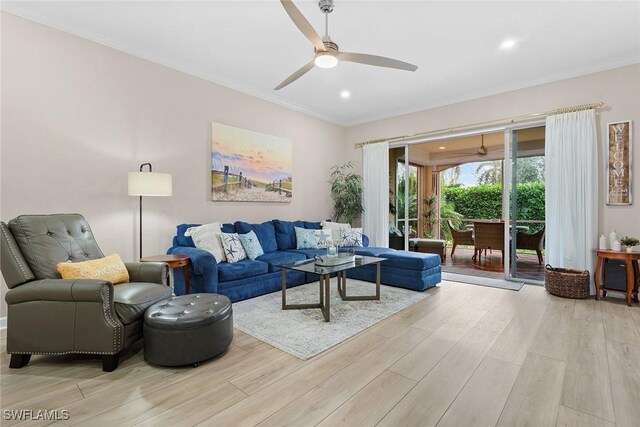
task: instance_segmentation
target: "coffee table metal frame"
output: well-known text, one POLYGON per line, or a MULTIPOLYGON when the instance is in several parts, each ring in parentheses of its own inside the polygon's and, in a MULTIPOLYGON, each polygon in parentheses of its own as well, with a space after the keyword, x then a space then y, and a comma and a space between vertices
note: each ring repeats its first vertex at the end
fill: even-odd
POLYGON ((314 260, 307 260, 291 264, 281 266, 282 290, 282 310, 319 308, 323 315, 325 322, 330 322, 330 284, 331 274, 336 273, 338 285, 337 289, 340 296, 343 301, 380 300, 380 286, 381 270, 380 263, 386 259, 384 258, 364 256, 356 258, 355 262, 327 267, 315 264, 314 260), (286 282, 286 274, 287 270, 291 270, 317 274, 319 275, 319 303, 292 304, 287 303, 286 294, 287 289, 286 282), (376 288, 374 295, 347 295, 347 280, 346 271, 349 269, 371 264, 376 264, 376 288))

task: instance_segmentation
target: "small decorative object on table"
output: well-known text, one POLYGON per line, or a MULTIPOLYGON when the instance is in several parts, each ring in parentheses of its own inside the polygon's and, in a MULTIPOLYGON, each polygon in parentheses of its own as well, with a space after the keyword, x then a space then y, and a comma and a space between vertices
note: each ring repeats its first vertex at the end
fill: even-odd
POLYGON ((327 256, 330 257, 337 257, 338 255, 338 251, 336 246, 332 244, 327 247, 327 256))
POLYGON ((554 268, 548 264, 545 266, 545 287, 548 292, 557 296, 569 298, 584 298, 589 297, 590 291, 590 275, 589 271, 582 271, 570 269, 554 268))
POLYGON ((315 255, 314 260, 315 264, 318 265, 327 267, 332 266, 347 264, 355 262, 355 254, 351 252, 345 252, 334 255, 321 256, 315 255))
POLYGON ((633 237, 625 236, 624 238, 620 239, 620 243, 625 246, 626 246, 626 251, 629 252, 633 252, 633 248, 639 244, 640 244, 640 240, 637 240, 639 239, 633 237))

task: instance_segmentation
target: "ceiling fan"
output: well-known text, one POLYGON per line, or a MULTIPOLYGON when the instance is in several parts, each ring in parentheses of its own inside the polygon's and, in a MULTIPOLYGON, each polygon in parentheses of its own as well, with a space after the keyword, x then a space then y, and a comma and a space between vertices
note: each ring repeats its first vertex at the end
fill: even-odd
POLYGON ((322 68, 331 68, 336 66, 339 61, 354 62, 369 65, 405 70, 410 71, 415 71, 418 67, 412 64, 385 57, 359 53, 340 52, 338 45, 334 42, 328 34, 328 14, 332 12, 334 7, 334 0, 321 0, 318 2, 321 12, 325 14, 325 35, 321 38, 309 22, 291 0, 280 0, 282 5, 287 13, 294 23, 313 45, 315 54, 314 59, 296 71, 273 89, 278 90, 290 84, 308 72, 315 66, 322 68))
POLYGON ((488 154, 488 150, 484 145, 484 136, 482 133, 481 138, 481 147, 478 148, 476 152, 477 155, 480 156, 485 156, 488 154))

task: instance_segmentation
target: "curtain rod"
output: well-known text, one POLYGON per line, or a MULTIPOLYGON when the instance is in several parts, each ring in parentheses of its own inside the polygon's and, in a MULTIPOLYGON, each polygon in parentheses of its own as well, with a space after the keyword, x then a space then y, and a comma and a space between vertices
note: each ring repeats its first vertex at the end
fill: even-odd
POLYGON ((444 129, 428 132, 416 134, 371 140, 353 144, 355 149, 361 148, 365 145, 386 142, 400 142, 409 139, 435 136, 440 134, 444 135, 485 126, 515 123, 541 117, 545 117, 553 115, 601 108, 605 106, 605 102, 600 102, 575 106, 556 109, 549 111, 514 117, 510 118, 484 122, 475 124, 452 128, 444 129))

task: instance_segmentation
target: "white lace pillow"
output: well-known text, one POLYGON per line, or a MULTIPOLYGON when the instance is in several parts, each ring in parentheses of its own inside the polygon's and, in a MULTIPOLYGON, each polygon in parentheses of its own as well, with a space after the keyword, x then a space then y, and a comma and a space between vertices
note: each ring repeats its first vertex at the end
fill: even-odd
POLYGON ((341 233, 340 246, 353 247, 363 247, 362 240, 362 228, 350 228, 348 229, 341 229, 341 233))
POLYGON ((221 233, 221 238, 226 258, 229 263, 233 263, 247 258, 247 256, 240 239, 237 233, 221 233))
POLYGON ((222 224, 218 221, 195 227, 191 227, 186 230, 184 234, 186 236, 190 236, 192 239, 196 248, 205 250, 211 253, 218 263, 226 261, 226 257, 223 248, 220 235, 221 235, 221 228, 222 224))

